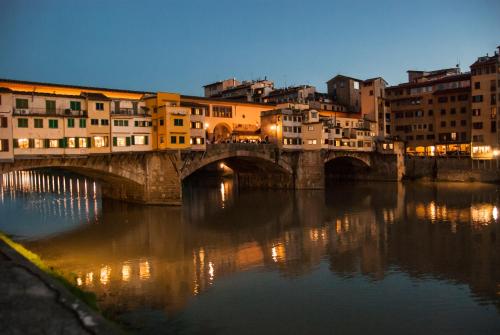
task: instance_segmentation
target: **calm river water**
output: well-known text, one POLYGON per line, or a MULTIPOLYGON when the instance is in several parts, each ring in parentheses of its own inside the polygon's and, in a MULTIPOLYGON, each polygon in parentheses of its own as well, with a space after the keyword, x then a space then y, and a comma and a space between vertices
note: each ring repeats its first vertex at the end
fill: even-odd
POLYGON ((3 177, 0 184, 0 228, 42 256, 47 263, 65 272, 77 274, 76 285, 96 293, 100 307, 106 315, 133 331, 144 334, 407 334, 500 334, 500 257, 499 186, 484 184, 418 184, 374 183, 333 185, 328 191, 239 191, 228 181, 215 188, 185 188, 183 207, 173 208, 140 206, 101 200, 98 185, 91 180, 70 175, 54 175, 43 172, 24 172, 3 177))

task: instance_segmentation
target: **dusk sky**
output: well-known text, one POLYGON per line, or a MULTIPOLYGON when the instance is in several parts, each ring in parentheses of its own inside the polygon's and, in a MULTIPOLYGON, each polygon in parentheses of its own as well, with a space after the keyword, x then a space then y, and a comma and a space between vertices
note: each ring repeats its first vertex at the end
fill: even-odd
POLYGON ((2 0, 0 8, 0 78, 141 90, 176 92, 201 96, 203 84, 231 77, 241 80, 267 77, 275 82, 276 86, 304 84, 315 85, 321 91, 326 91, 325 81, 339 73, 364 79, 381 75, 392 85, 405 81, 407 69, 429 70, 455 66, 459 61, 464 72, 478 56, 493 52, 500 43, 500 0, 349 1, 231 1, 88 1, 2 0))

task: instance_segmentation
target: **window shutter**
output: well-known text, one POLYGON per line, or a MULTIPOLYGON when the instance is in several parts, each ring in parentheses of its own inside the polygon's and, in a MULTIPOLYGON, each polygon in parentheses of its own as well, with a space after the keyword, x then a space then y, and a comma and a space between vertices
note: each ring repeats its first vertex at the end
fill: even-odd
POLYGON ((18 139, 14 139, 13 142, 13 148, 19 148, 18 141, 18 139))
POLYGON ((49 148, 50 146, 49 139, 44 139, 44 148, 49 148))
POLYGON ((131 144, 134 145, 135 145, 135 137, 133 134, 131 137, 131 144))
POLYGON ((60 148, 64 148, 66 147, 65 138, 61 138, 60 140, 59 138, 59 146, 60 148))
POLYGON ((113 137, 113 146, 117 146, 117 137, 113 137))
POLYGON ((79 148, 79 138, 77 137, 75 137, 75 148, 79 148))
POLYGON ((130 137, 127 136, 126 139, 126 146, 130 146, 131 145, 131 141, 130 137))
POLYGON ((92 147, 91 138, 92 137, 87 137, 87 148, 91 148, 92 147))
POLYGON ((145 136, 145 142, 144 140, 145 145, 148 145, 148 142, 149 136, 145 136))
POLYGON ((29 139, 29 148, 34 148, 34 139, 29 139))

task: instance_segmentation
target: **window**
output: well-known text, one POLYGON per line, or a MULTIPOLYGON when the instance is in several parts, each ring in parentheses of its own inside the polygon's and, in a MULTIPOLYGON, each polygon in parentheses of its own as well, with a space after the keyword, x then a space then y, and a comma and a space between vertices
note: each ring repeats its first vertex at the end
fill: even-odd
POLYGON ((373 96, 374 93, 373 90, 370 90, 369 95, 372 96, 373 96))
POLYGON ((49 128, 53 129, 57 129, 58 127, 58 120, 56 119, 49 119, 49 128))
POLYGON ((80 119, 79 123, 79 127, 82 128, 86 128, 86 119, 80 119))
POLYGON ((231 118, 232 116, 232 107, 228 106, 212 106, 212 111, 213 117, 218 117, 231 118))
POLYGON ((14 140, 14 145, 21 149, 28 149, 29 147, 29 140, 25 138, 21 138, 21 139, 14 140))
POLYGON ((34 119, 34 128, 43 128, 43 119, 34 119))
POLYGON ((148 143, 148 136, 140 135, 141 136, 138 135, 134 136, 133 137, 132 144, 137 145, 147 145, 148 143))
POLYGON ((460 123, 461 126, 466 126, 467 122, 467 120, 461 120, 460 123))
POLYGON ((176 144, 177 143, 177 139, 176 136, 171 136, 171 142, 172 144, 176 144))
POLYGON ((16 99, 16 108, 19 109, 27 109, 28 107, 28 99, 16 99))
POLYGON ((474 85, 475 90, 476 89, 480 89, 480 82, 475 82, 474 85))
POLYGON ((461 114, 465 114, 467 111, 466 107, 461 107, 460 112, 461 114))
POLYGON ((164 125, 164 119, 160 118, 162 119, 159 119, 159 125, 162 126, 164 125))
POLYGON ((46 100, 46 110, 48 114, 55 114, 56 110, 56 101, 52 100, 46 100))
POLYGON ((433 116, 433 110, 429 110, 428 112, 428 116, 433 116))
MULTIPOLYGON (((114 126, 123 127, 128 127, 129 124, 128 120, 114 120, 114 126)), ((136 123, 139 121, 135 121, 136 123)))
POLYGON ((183 119, 179 119, 175 118, 174 121, 174 126, 183 126, 183 119))
POLYGON ((7 128, 8 126, 8 121, 7 117, 0 117, 0 128, 7 128))
POLYGON ((81 102, 79 101, 70 101, 70 109, 74 111, 80 111, 81 109, 81 102))
POLYGON ((314 126, 310 126, 312 125, 308 126, 308 131, 313 131, 314 130, 314 126))
POLYGON ((185 142, 185 137, 183 136, 179 136, 179 144, 184 144, 185 142))
POLYGON ((59 146, 59 140, 55 139, 50 139, 49 142, 49 148, 58 148, 59 146))
POLYGON ((472 102, 482 102, 483 100, 483 96, 481 95, 477 95, 472 97, 472 102))
POLYGON ((472 115, 475 116, 480 116, 481 114, 481 110, 479 109, 472 109, 472 115))
POLYGON ((43 148, 45 147, 44 140, 42 139, 34 139, 34 148, 41 149, 39 148, 43 148))
POLYGON ((162 136, 161 135, 159 140, 161 145, 162 144, 164 143, 164 137, 162 136))
POLYGON ((456 114, 456 109, 455 108, 451 108, 450 110, 450 114, 452 114, 452 115, 456 114))
POLYGON ((445 109, 441 109, 441 113, 440 111, 441 115, 446 115, 446 110, 445 109))
POLYGON ((100 102, 96 102, 95 106, 96 110, 101 111, 105 110, 104 109, 104 103, 100 102))
POLYGON ((444 103, 448 102, 448 97, 444 96, 446 97, 439 97, 438 100, 439 103, 444 103))
POLYGON ((8 152, 9 150, 9 140, 7 139, 1 139, 0 142, 0 152, 8 152))
POLYGON ((309 139, 307 142, 308 144, 313 145, 317 144, 317 140, 315 139, 309 139))
POLYGON ((122 147, 131 145, 130 144, 130 138, 128 137, 113 137, 113 146, 122 147))
POLYGON ((108 147, 108 137, 106 136, 95 136, 93 137, 94 147, 98 148, 107 147, 108 147))
POLYGON ((442 127, 446 127, 446 121, 441 121, 440 126, 442 127))
POLYGON ((109 125, 109 120, 107 119, 101 119, 101 126, 105 126, 109 125))
POLYGON ((456 125, 456 121, 454 120, 453 119, 450 123, 451 128, 452 127, 455 127, 456 125))
POLYGON ((75 119, 71 118, 67 119, 67 127, 70 128, 74 128, 75 123, 75 119))
POLYGON ((433 99, 428 99, 428 104, 432 104, 433 103, 433 99))
POLYGON ((28 119, 26 118, 19 118, 18 121, 18 128, 28 128, 28 119))
POLYGON ((84 148, 89 147, 89 143, 87 138, 78 138, 78 145, 80 148, 84 148))
POLYGON ((99 120, 97 119, 91 119, 91 125, 99 125, 99 120))
POLYGON ((483 123, 481 122, 475 122, 472 124, 473 128, 474 129, 483 129, 483 123))
POLYGON ((67 138, 67 147, 70 148, 75 148, 76 146, 76 139, 73 137, 69 138, 67 138))

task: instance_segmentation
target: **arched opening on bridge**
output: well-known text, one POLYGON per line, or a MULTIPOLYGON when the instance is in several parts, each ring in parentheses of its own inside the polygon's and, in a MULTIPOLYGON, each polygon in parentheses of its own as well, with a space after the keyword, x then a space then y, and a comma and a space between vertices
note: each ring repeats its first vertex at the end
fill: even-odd
POLYGON ((218 143, 230 140, 231 132, 230 128, 227 124, 223 123, 218 123, 214 128, 213 137, 213 141, 214 143, 218 143))
POLYGON ((239 157, 229 157, 213 161, 205 165, 183 178, 182 182, 185 189, 194 186, 199 186, 218 187, 222 181, 231 181, 236 188, 259 188, 266 189, 293 188, 293 180, 292 173, 285 168, 272 161, 257 157, 237 156, 239 157))
POLYGON ((346 157, 338 157, 328 161, 325 164, 325 184, 329 184, 342 181, 353 180, 362 180, 366 178, 370 172, 370 167, 363 161, 357 158, 345 156, 346 157))

